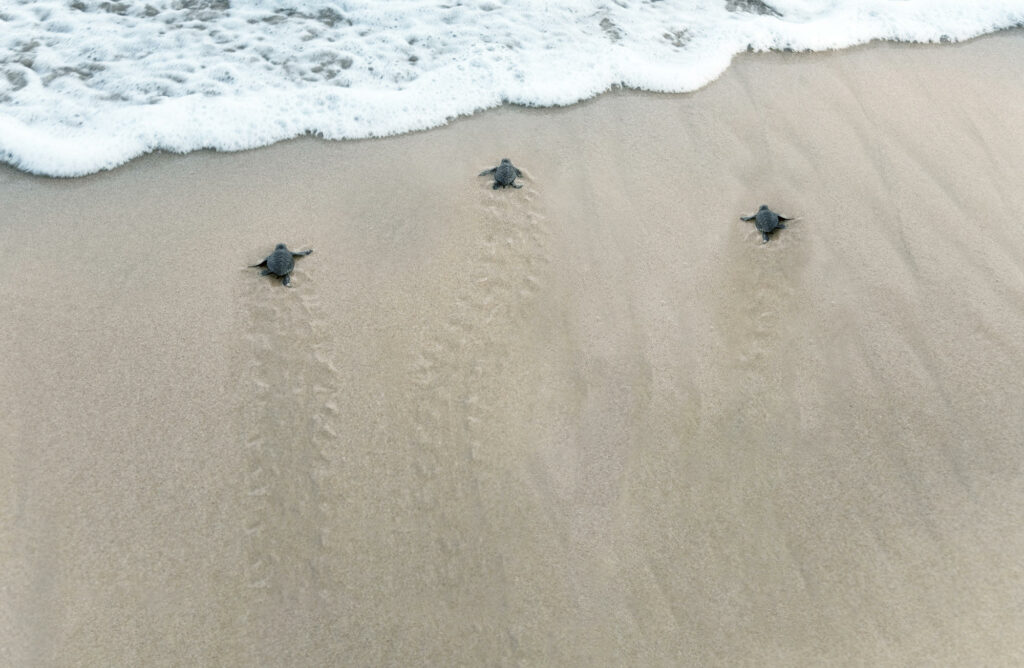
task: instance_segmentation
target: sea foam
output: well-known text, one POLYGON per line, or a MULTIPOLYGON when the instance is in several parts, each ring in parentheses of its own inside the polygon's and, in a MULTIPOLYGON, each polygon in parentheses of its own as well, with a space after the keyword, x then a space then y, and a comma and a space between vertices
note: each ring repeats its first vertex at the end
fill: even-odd
POLYGON ((0 159, 26 171, 55 176, 76 176, 111 168, 149 151, 241 150, 308 133, 332 139, 382 136, 436 127, 456 117, 505 103, 535 106, 569 105, 617 86, 664 92, 690 92, 717 78, 737 52, 777 49, 808 50, 837 49, 878 39, 918 42, 958 41, 1024 22, 1024 0, 617 0, 608 1, 468 0, 439 3, 416 0, 324 2, 293 0, 157 0, 149 3, 103 0, 16 0, 0 4, 0 159))

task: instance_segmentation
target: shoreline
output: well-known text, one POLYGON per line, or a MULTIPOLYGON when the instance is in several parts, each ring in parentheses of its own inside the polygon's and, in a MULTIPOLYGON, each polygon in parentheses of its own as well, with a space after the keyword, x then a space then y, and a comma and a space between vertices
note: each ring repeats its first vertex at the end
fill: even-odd
MULTIPOLYGON (((357 138, 326 139, 313 132, 276 141, 270 144, 229 151, 206 147, 183 153, 159 149, 138 155, 116 166, 77 176, 55 176, 24 170, 7 162, 0 162, 0 169, 10 169, 17 173, 48 179, 67 180, 86 178, 123 169, 138 160, 163 156, 181 156, 206 153, 231 154, 251 152, 273 147, 283 143, 312 140, 330 143, 341 143, 378 142, 440 130, 481 115, 502 110, 525 112, 537 111, 542 113, 573 109, 596 101, 606 96, 622 95, 633 96, 686 96, 698 94, 709 86, 714 86, 730 69, 726 69, 718 78, 693 91, 677 92, 666 92, 646 90, 617 84, 598 94, 569 104, 541 107, 506 103, 498 106, 480 109, 468 114, 461 114, 442 125, 398 134, 357 138)), ((728 68, 734 67, 738 59, 780 56, 785 57, 816 57, 876 48, 936 48, 949 49, 972 44, 978 41, 1015 33, 1024 32, 1024 26, 1011 26, 980 35, 961 42, 921 43, 877 38, 863 44, 822 51, 811 51, 774 50, 761 52, 750 51, 734 54, 728 68)))
POLYGON ((716 82, 689 94, 614 92, 562 109, 497 108, 431 130, 381 139, 330 142, 305 137, 239 153, 150 154, 109 172, 60 181, 0 167, 0 243, 11 271, 0 285, 3 395, 0 514, 0 660, 9 665, 520 665, 800 665, 827 663, 994 665, 1020 660, 1024 486, 1018 453, 1024 434, 1018 387, 1024 374, 1024 242, 1018 220, 1024 205, 1024 131, 1011 112, 1024 108, 1024 77, 1004 64, 1024 57, 1024 31, 1012 30, 953 45, 872 44, 832 53, 742 54, 716 82), (291 290, 249 268, 279 243, 316 252, 297 261, 291 290), (738 221, 763 203, 798 219, 764 245, 751 225, 738 221), (494 191, 477 173, 507 156, 527 173, 522 190, 494 191))

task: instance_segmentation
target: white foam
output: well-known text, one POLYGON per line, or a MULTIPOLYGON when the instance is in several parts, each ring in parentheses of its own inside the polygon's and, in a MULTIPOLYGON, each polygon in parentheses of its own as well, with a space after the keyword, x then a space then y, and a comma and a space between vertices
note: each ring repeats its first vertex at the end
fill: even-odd
POLYGON ((56 176, 77 176, 116 166, 148 151, 241 150, 308 133, 335 139, 390 135, 437 126, 453 118, 507 102, 534 106, 569 105, 619 85, 654 91, 685 92, 707 85, 727 67, 733 55, 747 49, 833 50, 877 39, 923 42, 956 41, 1024 22, 1024 0, 766 0, 774 12, 758 13, 755 0, 568 0, 450 0, 447 6, 423 0, 317 2, 313 0, 161 0, 149 4, 100 0, 22 0, 18 5, 0 4, 0 159, 27 171, 56 176))

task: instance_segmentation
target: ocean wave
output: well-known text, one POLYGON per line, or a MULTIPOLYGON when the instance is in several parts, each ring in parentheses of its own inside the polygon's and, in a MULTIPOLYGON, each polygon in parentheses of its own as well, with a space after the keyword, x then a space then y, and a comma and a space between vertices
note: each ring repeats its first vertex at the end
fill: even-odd
POLYGON ((615 0, 611 1, 469 0, 435 3, 416 0, 329 2, 282 0, 177 0, 142 3, 102 0, 25 0, 0 5, 0 160, 30 172, 54 176, 76 176, 112 168, 149 151, 242 150, 309 133, 332 139, 384 136, 435 127, 454 118, 505 103, 535 106, 569 105, 617 86, 663 92, 690 92, 714 80, 741 51, 838 49, 878 39, 918 42, 958 41, 1024 23, 1024 0, 764 0, 615 0))

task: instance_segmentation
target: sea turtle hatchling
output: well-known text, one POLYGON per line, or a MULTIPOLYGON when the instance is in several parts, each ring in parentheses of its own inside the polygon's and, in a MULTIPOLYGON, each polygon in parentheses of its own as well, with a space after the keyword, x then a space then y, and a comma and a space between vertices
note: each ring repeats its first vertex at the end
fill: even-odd
POLYGON ((264 276, 272 274, 282 278, 284 286, 290 286, 290 274, 294 268, 294 257, 306 256, 312 253, 312 249, 299 252, 290 251, 284 243, 279 243, 271 254, 258 264, 254 265, 250 265, 251 268, 266 267, 260 274, 264 276))
POLYGON ((780 221, 785 221, 792 220, 792 218, 782 216, 769 209, 767 205, 761 205, 758 211, 754 214, 739 218, 743 221, 754 221, 755 226, 762 235, 764 244, 769 242, 769 235, 778 229, 784 229, 787 227, 780 221))
POLYGON ((522 172, 512 164, 508 158, 503 158, 497 167, 482 171, 479 176, 493 174, 494 178, 493 189, 504 188, 510 186, 514 188, 521 188, 522 185, 514 183, 515 179, 522 176, 522 172))

